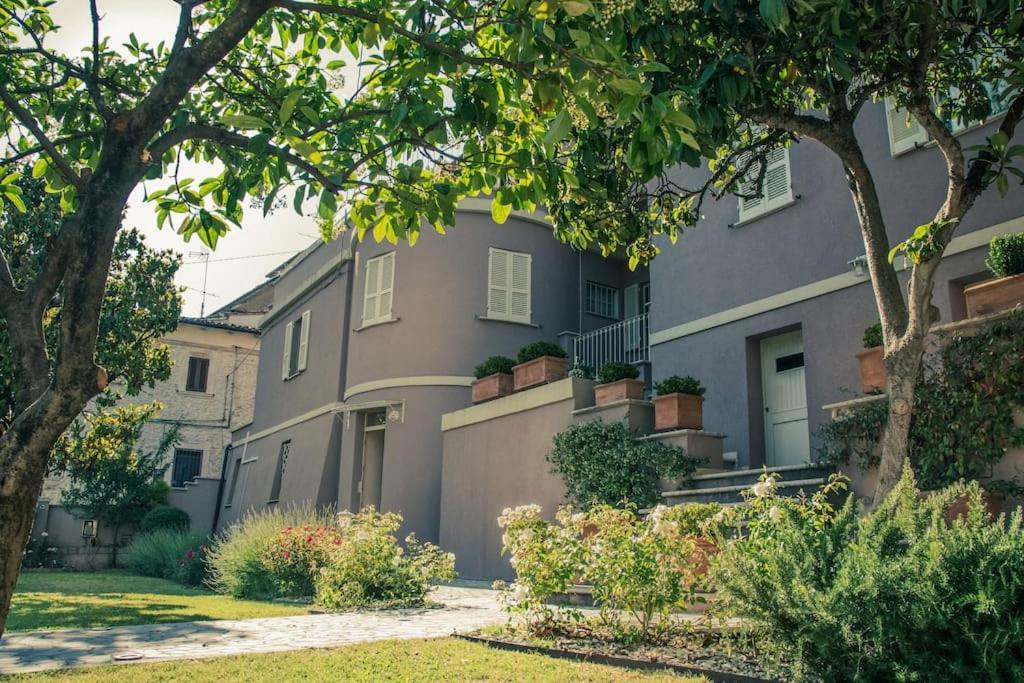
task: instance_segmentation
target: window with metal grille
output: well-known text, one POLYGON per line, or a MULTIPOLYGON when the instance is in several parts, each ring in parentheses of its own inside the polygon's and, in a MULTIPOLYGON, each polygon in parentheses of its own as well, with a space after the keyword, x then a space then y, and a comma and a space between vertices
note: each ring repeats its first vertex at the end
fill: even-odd
POLYGON ((277 465, 268 502, 278 502, 282 484, 283 475, 286 468, 287 461, 290 451, 291 442, 289 440, 282 442, 280 447, 277 465))
POLYGON ((188 368, 186 382, 186 391, 197 392, 206 392, 208 384, 209 359, 201 357, 190 357, 188 361, 188 368))
POLYGON ((585 309, 587 313, 614 319, 620 319, 620 293, 618 289, 594 282, 587 282, 585 289, 585 309))
POLYGON ((202 450, 184 449, 175 449, 172 468, 172 486, 177 487, 182 487, 188 482, 192 481, 199 476, 200 472, 202 454, 202 450))

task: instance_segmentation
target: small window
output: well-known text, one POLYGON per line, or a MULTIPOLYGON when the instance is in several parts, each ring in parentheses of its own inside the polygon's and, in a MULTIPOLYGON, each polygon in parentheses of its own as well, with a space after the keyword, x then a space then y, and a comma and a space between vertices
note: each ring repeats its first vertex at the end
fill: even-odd
POLYGON ((620 294, 619 289, 593 282, 587 282, 585 290, 585 309, 587 313, 618 320, 620 316, 620 294))
POLYGON ((277 465, 268 502, 278 502, 282 484, 283 475, 285 471, 288 457, 290 452, 290 440, 281 443, 277 465))
POLYGON ((801 352, 782 356, 776 358, 776 372, 779 373, 804 367, 804 354, 801 352))
POLYGON ((188 361, 188 368, 186 382, 186 391, 205 393, 207 390, 208 381, 209 359, 201 357, 190 357, 188 361))
POLYGON ((363 326, 392 320, 392 309, 395 251, 367 260, 362 321, 363 326))
POLYGON ((226 502, 225 507, 230 507, 234 502, 241 466, 242 466, 242 458, 240 456, 235 459, 233 472, 226 502))
POLYGON ((186 483, 194 481, 200 474, 202 451, 190 449, 175 449, 172 470, 172 478, 171 485, 174 487, 183 487, 186 483))
POLYGON ((307 365, 309 334, 311 318, 310 311, 306 310, 299 317, 287 324, 285 330, 284 347, 282 367, 282 379, 289 379, 306 369, 307 365))
MULTIPOLYGON (((793 199, 791 182, 789 149, 785 147, 778 147, 766 155, 763 162, 766 166, 759 194, 757 182, 761 173, 762 163, 753 163, 745 178, 740 184, 739 193, 747 196, 739 198, 739 221, 743 222, 757 217, 791 203, 793 199)), ((742 168, 749 162, 749 157, 743 154, 736 163, 742 168)))
POLYGON ((489 251, 488 286, 488 302, 487 317, 495 319, 531 323, 531 296, 532 258, 530 254, 492 248, 489 251))

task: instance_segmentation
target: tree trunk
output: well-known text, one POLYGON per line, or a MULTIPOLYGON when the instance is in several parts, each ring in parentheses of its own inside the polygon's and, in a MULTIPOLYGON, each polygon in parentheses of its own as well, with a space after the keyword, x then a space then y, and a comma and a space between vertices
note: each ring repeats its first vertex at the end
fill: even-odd
POLYGON ((887 390, 889 401, 888 419, 880 441, 879 477, 870 504, 871 508, 877 507, 897 484, 908 461, 909 434, 914 402, 915 387, 923 359, 925 346, 924 339, 914 338, 886 360, 888 376, 887 390))

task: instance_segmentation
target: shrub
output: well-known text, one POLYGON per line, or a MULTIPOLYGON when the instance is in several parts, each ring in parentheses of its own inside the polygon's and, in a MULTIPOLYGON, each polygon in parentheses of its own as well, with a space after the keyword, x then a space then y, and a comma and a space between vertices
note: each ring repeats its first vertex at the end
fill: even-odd
POLYGON ((667 521, 674 523, 680 533, 686 536, 707 536, 712 532, 708 525, 721 514, 723 507, 718 503, 690 503, 671 507, 664 513, 667 521))
POLYGON ((330 609, 370 606, 410 606, 421 605, 432 581, 455 579, 454 556, 429 543, 419 543, 412 534, 406 538, 406 550, 399 545, 394 534, 401 525, 402 517, 395 513, 377 513, 371 506, 357 514, 341 513, 338 517, 339 530, 344 540, 332 550, 327 563, 316 577, 317 602, 330 609))
POLYGON ((288 582, 271 573, 272 563, 268 562, 268 557, 277 543, 283 529, 307 526, 316 527, 333 525, 333 514, 329 511, 317 511, 311 505, 249 512, 241 520, 229 527, 218 536, 208 553, 208 561, 210 573, 209 584, 214 590, 238 598, 250 598, 265 599, 276 597, 279 586, 288 582))
POLYGON ((268 545, 261 559, 261 565, 273 583, 274 596, 296 598, 313 596, 315 592, 315 580, 322 567, 326 567, 331 562, 331 553, 342 543, 342 537, 336 527, 325 524, 305 524, 281 528, 268 545))
POLYGON ((866 349, 870 349, 883 346, 884 342, 883 330, 880 322, 877 322, 865 329, 863 336, 863 347, 866 349))
POLYGON ((165 505, 161 505, 153 508, 143 516, 139 524, 140 532, 150 532, 162 529, 176 529, 184 531, 189 531, 191 521, 187 512, 179 508, 165 505))
POLYGON ((565 483, 569 499, 573 504, 585 509, 596 503, 618 505, 626 501, 641 507, 648 507, 660 501, 659 480, 665 478, 690 476, 702 461, 688 458, 683 449, 652 440, 638 441, 623 422, 607 422, 595 420, 572 425, 554 437, 552 450, 547 457, 555 472, 561 475, 565 483))
POLYGON ((594 372, 591 366, 584 364, 577 364, 568 369, 568 376, 572 378, 594 380, 594 372))
POLYGON ((125 553, 125 567, 131 572, 139 575, 168 579, 189 586, 201 586, 206 578, 205 560, 208 538, 202 534, 192 533, 180 528, 162 528, 137 535, 125 553))
POLYGON ((1024 273, 1024 232, 999 236, 990 241, 989 254, 986 264, 996 277, 1005 277, 1024 273))
POLYGON ((617 362, 611 362, 603 364, 598 372, 597 379, 598 383, 609 383, 625 379, 636 379, 639 375, 639 371, 637 367, 631 363, 617 362))
POLYGON ((567 353, 561 346, 556 343, 547 341, 538 341, 526 345, 519 350, 518 355, 518 363, 524 363, 545 356, 551 356, 559 358, 563 358, 567 357, 567 353))
POLYGON ((660 396, 679 393, 697 396, 703 396, 706 390, 697 379, 691 376, 682 377, 674 375, 654 384, 655 393, 660 396))
POLYGON ((909 681, 1020 680, 1024 675, 1024 535, 1019 510, 1010 521, 988 519, 978 484, 957 484, 922 501, 908 468, 899 484, 875 511, 863 517, 851 498, 837 511, 828 502, 842 486, 837 480, 808 500, 777 497, 772 479, 761 481, 743 507, 734 511, 736 540, 722 540, 714 574, 724 615, 743 618, 765 654, 787 668, 793 680, 851 681, 898 680, 909 681), (950 524, 943 513, 954 500, 966 498, 968 513, 950 524))
POLYGON ((503 591, 502 599, 510 613, 524 617, 531 631, 540 636, 555 631, 566 618, 580 619, 578 611, 553 607, 546 602, 552 594, 565 592, 573 583, 592 583, 595 603, 601 610, 601 619, 615 638, 626 642, 660 640, 672 629, 670 611, 684 607, 694 600, 694 576, 690 562, 694 546, 666 516, 666 508, 659 506, 644 520, 639 519, 634 510, 601 505, 588 512, 574 514, 571 508, 562 508, 556 516, 557 524, 550 523, 541 518, 538 505, 504 510, 498 522, 505 529, 503 553, 509 553, 517 580, 503 591))
POLYGON ((504 356, 492 356, 475 367, 474 374, 477 380, 497 373, 512 374, 512 368, 517 364, 514 359, 504 356))

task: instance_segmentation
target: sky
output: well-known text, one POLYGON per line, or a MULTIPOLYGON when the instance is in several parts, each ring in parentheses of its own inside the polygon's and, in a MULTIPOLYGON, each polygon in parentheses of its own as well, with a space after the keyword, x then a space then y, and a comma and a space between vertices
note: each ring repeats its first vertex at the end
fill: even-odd
MULTIPOLYGON (((261 210, 247 208, 241 229, 234 228, 220 240, 215 251, 210 254, 206 279, 205 313, 210 313, 259 283, 278 264, 319 238, 319 228, 313 218, 299 216, 288 206, 264 218, 261 210)), ((199 316, 203 303, 204 257, 198 254, 207 250, 196 236, 188 243, 167 226, 162 231, 156 227, 154 205, 143 202, 143 191, 140 185, 130 200, 125 225, 137 227, 143 231, 150 246, 161 249, 172 249, 182 254, 183 262, 176 279, 178 284, 185 287, 183 316, 199 316)), ((133 31, 140 41, 156 43, 162 40, 171 43, 176 28, 179 6, 171 0, 99 0, 98 7, 101 17, 101 35, 110 36, 112 45, 121 45, 133 31)), ((76 54, 81 47, 91 44, 91 27, 87 0, 58 0, 50 11, 61 28, 59 44, 51 44, 68 54, 76 54)), ((162 180, 148 185, 153 190, 165 186, 162 180)), ((196 169, 190 174, 197 178, 205 177, 201 169, 196 169)))

